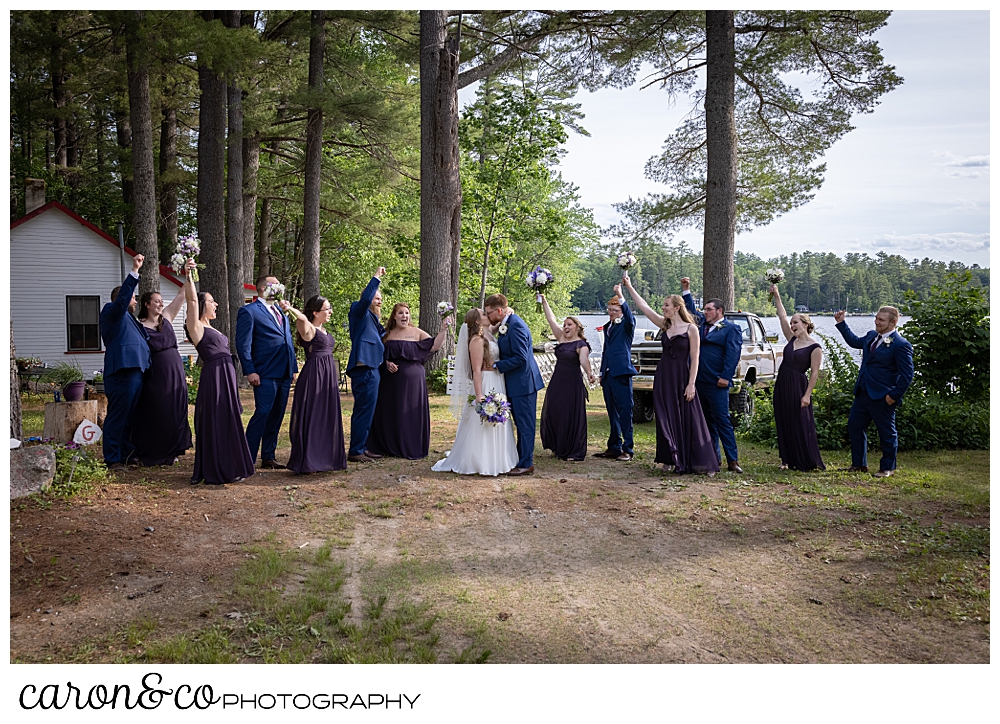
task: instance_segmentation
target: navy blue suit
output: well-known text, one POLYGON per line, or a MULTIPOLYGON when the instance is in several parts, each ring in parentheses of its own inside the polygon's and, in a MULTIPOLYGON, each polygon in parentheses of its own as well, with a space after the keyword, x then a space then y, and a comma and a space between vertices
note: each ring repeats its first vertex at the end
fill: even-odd
POLYGON ((382 338, 385 334, 385 329, 376 315, 369 309, 381 281, 374 276, 362 293, 359 301, 351 303, 349 314, 349 332, 352 345, 346 372, 351 379, 354 407, 352 411, 349 456, 362 455, 366 450, 366 446, 377 403, 380 376, 379 368, 383 361, 384 349, 382 338))
POLYGON ((698 373, 696 379, 696 387, 716 453, 721 466, 720 441, 729 463, 738 463, 738 452, 735 434, 729 414, 729 390, 741 356, 743 340, 742 332, 738 325, 728 322, 723 318, 721 327, 707 324, 703 313, 696 309, 690 292, 684 292, 683 297, 686 307, 701 329, 701 340, 698 373), (718 387, 718 379, 729 380, 727 387, 718 387))
POLYGON ((99 321, 101 334, 105 347, 104 377, 108 406, 104 422, 103 439, 104 460, 106 464, 125 463, 135 451, 131 439, 134 410, 142 389, 142 374, 151 365, 147 330, 129 313, 129 307, 139 279, 130 272, 125 278, 115 300, 105 305, 100 314, 99 321))
POLYGON ((244 375, 257 374, 260 378, 260 385, 253 386, 255 409, 246 429, 247 444, 255 465, 259 448, 262 460, 274 460, 279 432, 286 408, 292 377, 298 370, 290 324, 282 313, 280 324, 278 318, 264 302, 259 299, 240 308, 237 313, 236 340, 237 352, 244 375))
POLYGON ((501 358, 493 363, 494 368, 505 376, 507 395, 510 401, 517 435, 518 460, 517 468, 532 468, 535 437, 537 409, 537 391, 544 388, 544 383, 534 358, 532 340, 528 325, 517 315, 511 312, 500 325, 506 327, 506 331, 496 336, 501 358))
POLYGON ((617 323, 609 319, 603 326, 603 342, 600 375, 603 394, 610 423, 610 432, 606 449, 611 452, 634 454, 633 421, 633 399, 632 376, 639 374, 631 362, 631 351, 636 323, 634 314, 624 299, 620 298, 623 315, 617 323))
POLYGON ((862 362, 855 388, 855 398, 849 417, 848 424, 852 455, 852 467, 867 467, 867 427, 874 420, 879 435, 882 457, 880 461, 880 470, 895 470, 898 448, 898 437, 895 425, 895 413, 900 401, 911 383, 914 375, 913 350, 911 343, 894 331, 888 337, 889 343, 880 342, 873 351, 873 343, 880 335, 874 330, 869 331, 864 338, 857 337, 844 320, 836 325, 847 344, 853 348, 862 349, 862 362), (892 406, 884 399, 887 395, 896 402, 892 406))

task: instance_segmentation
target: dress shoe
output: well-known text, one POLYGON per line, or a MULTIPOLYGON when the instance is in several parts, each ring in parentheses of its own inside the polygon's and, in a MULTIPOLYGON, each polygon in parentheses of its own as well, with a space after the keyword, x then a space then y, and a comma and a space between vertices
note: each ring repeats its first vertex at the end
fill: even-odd
POLYGON ((279 464, 276 460, 272 459, 262 459, 260 467, 262 469, 284 469, 287 467, 283 464, 279 464))
POLYGON ((739 474, 743 474, 744 472, 740 466, 737 461, 728 461, 728 470, 735 473, 739 474))
POLYGON ((621 451, 604 450, 606 451, 595 453, 593 455, 594 457, 603 458, 607 458, 616 459, 621 455, 621 451))
POLYGON ((624 452, 615 458, 618 461, 625 461, 625 462, 633 460, 633 454, 624 452))
POLYGON ((837 469, 840 471, 849 472, 861 472, 868 473, 869 471, 867 466, 852 466, 837 469))
POLYGON ((506 473, 508 475, 518 476, 523 475, 530 475, 534 473, 534 467, 533 465, 527 468, 522 468, 516 467, 506 473))
POLYGON ((874 478, 875 477, 883 478, 892 476, 894 474, 894 470, 881 470, 874 474, 874 478))
POLYGON ((125 470, 125 466, 121 462, 117 462, 111 464, 106 467, 111 472, 120 472, 125 470))
POLYGON ((357 455, 349 455, 348 460, 352 462, 363 463, 367 463, 374 462, 374 459, 370 457, 365 454, 361 454, 357 455))
POLYGON ((381 459, 384 455, 371 452, 370 450, 365 450, 364 455, 374 460, 381 459))

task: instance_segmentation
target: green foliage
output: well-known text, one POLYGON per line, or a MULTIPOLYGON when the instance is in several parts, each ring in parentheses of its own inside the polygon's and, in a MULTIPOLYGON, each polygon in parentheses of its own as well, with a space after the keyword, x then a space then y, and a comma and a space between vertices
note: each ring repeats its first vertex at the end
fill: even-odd
POLYGON ((54 384, 63 387, 70 383, 84 380, 84 373, 76 363, 59 362, 50 368, 47 368, 40 378, 40 381, 54 384))
POLYGON ((443 360, 435 369, 428 370, 427 375, 428 391, 443 394, 447 392, 447 361, 443 360))
POLYGON ((197 400, 197 395, 202 367, 200 364, 191 365, 186 358, 184 364, 187 377, 191 379, 188 385, 188 404, 195 404, 197 400))
POLYGON ((962 274, 948 274, 941 283, 935 284, 922 299, 912 292, 908 292, 906 310, 913 318, 899 331, 914 345, 915 382, 928 392, 933 391, 941 395, 955 393, 963 400, 974 402, 986 399, 989 395, 990 349, 990 325, 988 300, 982 289, 972 285, 972 274, 968 270, 962 274))
POLYGON ((65 446, 55 447, 56 459, 56 472, 47 494, 67 498, 89 490, 93 485, 105 481, 107 474, 107 470, 101 457, 95 453, 91 447, 81 447, 71 443, 65 446))

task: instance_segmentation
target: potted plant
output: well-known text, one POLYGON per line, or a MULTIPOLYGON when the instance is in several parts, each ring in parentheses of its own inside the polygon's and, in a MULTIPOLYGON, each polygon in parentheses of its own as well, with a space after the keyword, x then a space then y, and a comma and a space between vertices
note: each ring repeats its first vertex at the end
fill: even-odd
POLYGON ((104 386, 103 369, 99 369, 93 373, 93 382, 95 389, 97 393, 104 393, 104 386))
POLYGON ((80 401, 83 397, 85 384, 83 371, 75 364, 61 362, 50 368, 48 368, 42 376, 41 381, 55 384, 61 387, 64 399, 68 401, 80 401))
POLYGON ((35 367, 38 367, 42 365, 42 360, 38 357, 18 357, 15 361, 19 372, 25 373, 35 367))

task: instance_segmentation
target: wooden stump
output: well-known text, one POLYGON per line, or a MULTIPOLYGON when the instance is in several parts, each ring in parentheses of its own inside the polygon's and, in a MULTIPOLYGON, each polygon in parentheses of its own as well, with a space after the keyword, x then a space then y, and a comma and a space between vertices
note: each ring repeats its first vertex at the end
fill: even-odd
POLYGON ((88 400, 97 402, 98 409, 96 419, 91 420, 103 429, 105 419, 107 414, 108 400, 106 394, 98 392, 88 392, 88 400))
POLYGON ((98 400, 86 400, 74 402, 49 402, 45 404, 43 438, 52 438, 54 442, 62 443, 71 442, 76 429, 84 419, 88 419, 96 423, 98 418, 98 400))

